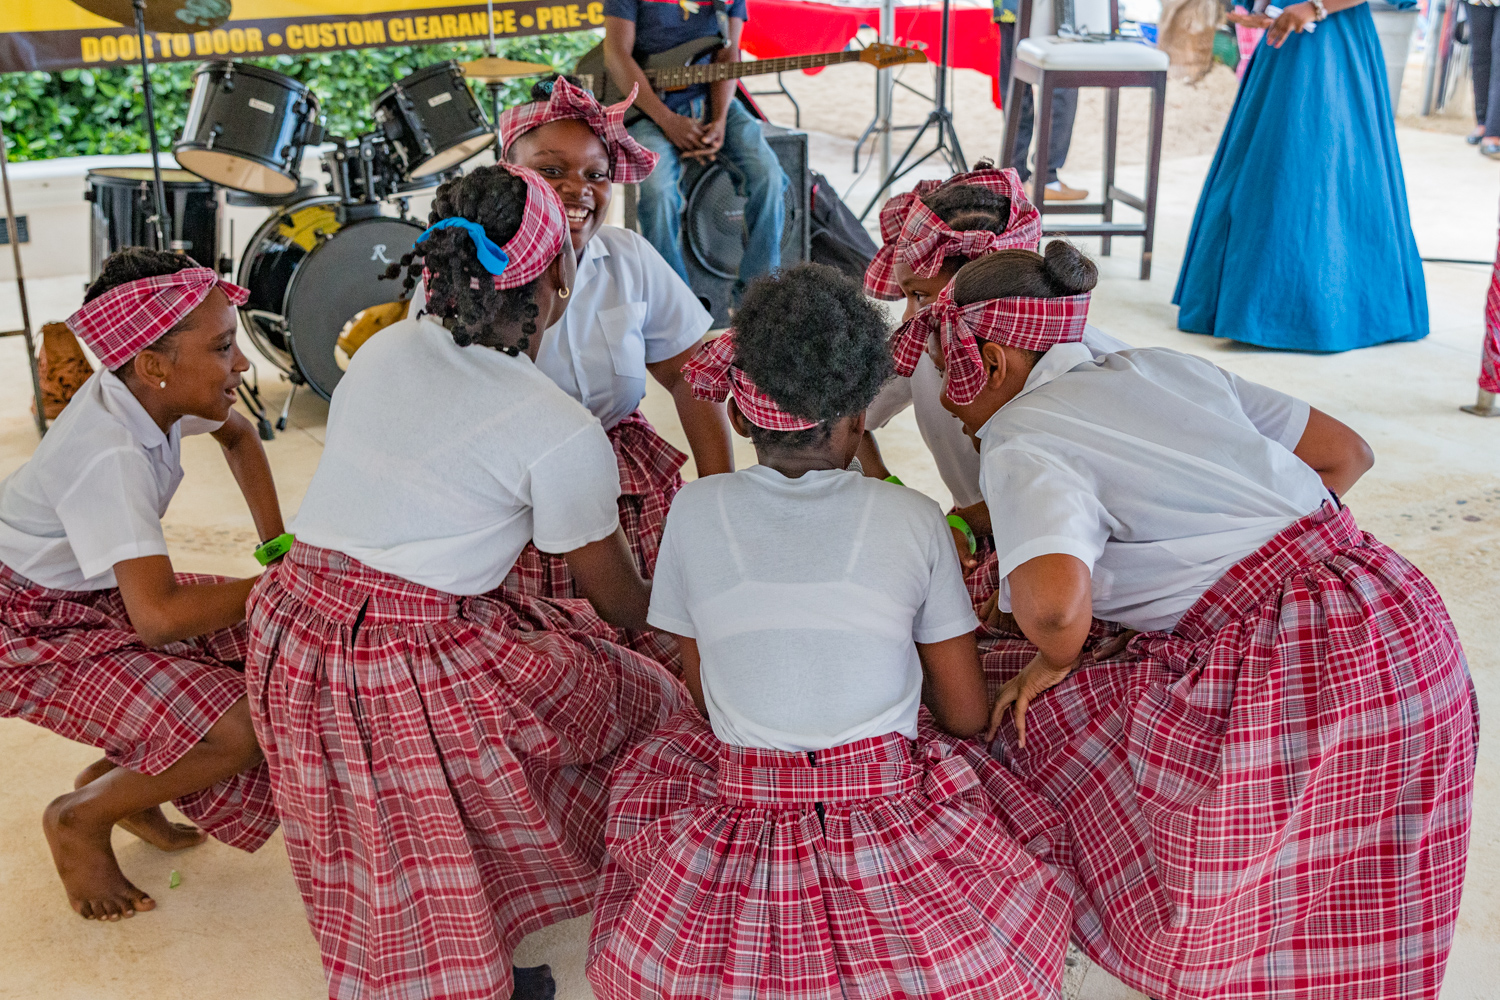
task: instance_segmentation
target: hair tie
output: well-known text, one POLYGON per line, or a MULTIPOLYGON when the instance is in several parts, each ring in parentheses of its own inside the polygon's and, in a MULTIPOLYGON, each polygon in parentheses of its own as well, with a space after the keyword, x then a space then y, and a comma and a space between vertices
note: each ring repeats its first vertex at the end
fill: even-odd
POLYGON ((479 262, 490 274, 498 276, 503 274, 510 263, 509 257, 503 249, 494 242, 480 225, 470 220, 459 217, 450 217, 441 220, 431 226, 418 237, 416 242, 420 243, 437 230, 454 227, 462 228, 467 232, 474 244, 479 262))
POLYGON ((539 82, 538 86, 544 93, 551 94, 554 88, 554 81, 550 80, 539 82))

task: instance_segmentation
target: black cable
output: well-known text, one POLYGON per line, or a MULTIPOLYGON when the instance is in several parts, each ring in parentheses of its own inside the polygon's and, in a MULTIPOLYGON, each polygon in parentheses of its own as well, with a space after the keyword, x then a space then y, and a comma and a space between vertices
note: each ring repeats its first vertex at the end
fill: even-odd
POLYGON ((1489 267, 1493 265, 1493 261, 1450 258, 1426 257, 1420 258, 1423 263, 1433 263, 1448 264, 1469 265, 1489 267))

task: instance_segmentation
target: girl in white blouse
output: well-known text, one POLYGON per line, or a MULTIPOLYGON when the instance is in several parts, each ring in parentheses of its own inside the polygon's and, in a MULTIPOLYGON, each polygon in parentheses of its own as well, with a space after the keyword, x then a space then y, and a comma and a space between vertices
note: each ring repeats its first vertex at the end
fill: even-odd
POLYGON ((899 342, 906 350, 930 342, 944 370, 945 404, 981 442, 981 487, 994 510, 1001 608, 1010 610, 1026 639, 986 651, 986 673, 1001 689, 991 722, 994 755, 1066 814, 1070 846, 1066 866, 1079 888, 1075 935, 1095 960, 1132 987, 1157 998, 1269 996, 1436 997, 1463 883, 1477 724, 1464 656, 1441 599, 1420 571, 1360 529, 1340 499, 1370 464, 1368 449, 1310 422, 1298 445, 1335 457, 1320 473, 1286 446, 1244 401, 1247 384, 1201 359, 1165 349, 1128 350, 1096 358, 1080 339, 1096 269, 1077 250, 1055 241, 1045 255, 1010 249, 967 264, 899 342), (1138 632, 1122 657, 1089 641, 1096 617, 1138 632))

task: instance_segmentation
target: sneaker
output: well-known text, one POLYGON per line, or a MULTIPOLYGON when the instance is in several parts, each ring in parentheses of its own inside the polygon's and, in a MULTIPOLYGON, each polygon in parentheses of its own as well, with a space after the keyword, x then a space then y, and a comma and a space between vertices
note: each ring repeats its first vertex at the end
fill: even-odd
POLYGON ((1054 181, 1045 185, 1045 201, 1078 201, 1086 199, 1089 194, 1088 190, 1071 188, 1059 181, 1054 181))

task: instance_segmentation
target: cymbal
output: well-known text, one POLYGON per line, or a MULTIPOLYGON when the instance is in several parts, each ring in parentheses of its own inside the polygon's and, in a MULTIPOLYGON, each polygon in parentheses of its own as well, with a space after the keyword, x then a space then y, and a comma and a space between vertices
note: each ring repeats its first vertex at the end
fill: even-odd
POLYGON ((518 61, 497 57, 485 57, 460 64, 466 77, 480 83, 488 83, 518 77, 549 75, 556 72, 551 65, 518 61))
MULTIPOLYGON (((230 19, 232 5, 231 0, 146 0, 144 14, 145 27, 152 32, 171 33, 193 32, 217 28, 230 19)), ((134 27, 134 10, 131 0, 74 0, 77 5, 90 12, 127 27, 134 27)))

